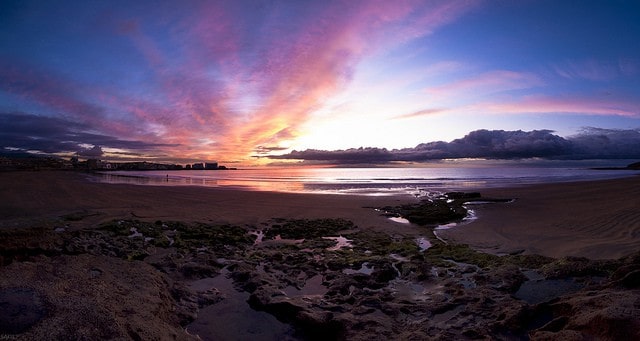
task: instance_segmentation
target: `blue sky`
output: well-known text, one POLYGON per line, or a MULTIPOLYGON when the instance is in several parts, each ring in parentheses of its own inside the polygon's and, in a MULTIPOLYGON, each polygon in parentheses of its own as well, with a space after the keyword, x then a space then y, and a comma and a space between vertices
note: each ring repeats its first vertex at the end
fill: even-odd
POLYGON ((309 149, 335 150, 361 147, 408 148, 430 141, 451 141, 477 130, 550 130, 563 137, 575 136, 585 127, 639 131, 640 116, 640 1, 295 1, 186 1, 182 2, 128 1, 3 1, 0 5, 0 121, 0 149, 65 154, 99 150, 102 159, 146 159, 164 161, 212 160, 258 165, 269 160, 262 157, 309 149))

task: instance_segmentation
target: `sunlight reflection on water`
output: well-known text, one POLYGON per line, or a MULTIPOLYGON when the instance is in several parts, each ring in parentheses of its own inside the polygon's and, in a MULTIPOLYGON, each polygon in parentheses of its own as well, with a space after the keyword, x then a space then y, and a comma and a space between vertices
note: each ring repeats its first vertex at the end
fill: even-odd
POLYGON ((541 183, 604 179, 628 176, 640 173, 636 171, 604 170, 591 170, 587 165, 579 167, 574 164, 553 164, 553 166, 533 166, 529 164, 504 164, 473 166, 456 164, 447 166, 408 168, 260 168, 229 170, 134 171, 114 171, 98 173, 97 181, 109 183, 162 186, 198 186, 261 191, 344 194, 355 195, 411 195, 417 197, 424 197, 437 190, 466 190, 474 188, 497 187, 541 183))

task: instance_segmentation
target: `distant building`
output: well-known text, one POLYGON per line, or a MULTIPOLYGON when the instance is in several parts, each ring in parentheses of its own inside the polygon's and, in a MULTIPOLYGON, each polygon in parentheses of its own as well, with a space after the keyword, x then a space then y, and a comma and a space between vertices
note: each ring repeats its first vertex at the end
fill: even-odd
POLYGON ((192 165, 192 169, 195 170, 204 170, 204 164, 202 163, 195 163, 192 165))
POLYGON ((185 164, 185 169, 187 170, 191 170, 192 168, 191 164, 187 164, 186 166, 185 164))
POLYGON ((218 163, 216 162, 213 162, 209 163, 205 163, 204 169, 209 170, 217 170, 218 168, 218 163))
POLYGON ((85 162, 87 163, 87 168, 92 170, 101 168, 101 161, 97 159, 89 159, 85 162))

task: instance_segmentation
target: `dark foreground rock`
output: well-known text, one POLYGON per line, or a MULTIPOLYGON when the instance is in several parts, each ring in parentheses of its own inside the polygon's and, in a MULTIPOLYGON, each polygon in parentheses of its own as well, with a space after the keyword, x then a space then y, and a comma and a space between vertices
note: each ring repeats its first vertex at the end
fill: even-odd
MULTIPOLYGON (((294 327, 295 333, 274 336, 281 339, 337 340, 404 339, 589 339, 630 340, 640 338, 640 253, 618 260, 596 261, 580 258, 555 259, 533 255, 498 256, 477 252, 464 245, 446 245, 432 238, 430 249, 421 248, 415 236, 363 230, 348 221, 331 219, 305 220, 274 219, 255 226, 237 226, 174 222, 122 220, 72 231, 48 224, 38 228, 0 231, 0 301, 5 309, 0 316, 0 334, 30 339, 192 339, 187 331, 192 322, 207 323, 199 320, 199 311, 233 301, 267 313, 294 327), (230 294, 225 286, 243 293, 243 301, 230 294)), ((463 202, 473 199, 467 195, 456 194, 446 199, 463 202)), ((202 335, 203 340, 215 340, 217 335, 202 335)), ((234 326, 234 320, 225 320, 228 328, 234 326)), ((242 323, 251 327, 251 320, 242 323)))
POLYGON ((40 295, 33 288, 11 287, 0 289, 0 306, 2 309, 0 312, 0 331, 10 334, 16 334, 23 333, 39 321, 45 316, 47 311, 44 303, 40 295))
POLYGON ((29 262, 15 262, 1 269, 0 290, 3 302, 27 298, 22 304, 24 309, 14 321, 3 316, 0 334, 19 334, 21 338, 34 340, 55 339, 125 339, 141 340, 166 338, 179 339, 188 339, 174 313, 175 307, 170 295, 170 285, 164 276, 149 265, 136 261, 132 262, 112 257, 84 255, 51 257, 40 256, 29 262))

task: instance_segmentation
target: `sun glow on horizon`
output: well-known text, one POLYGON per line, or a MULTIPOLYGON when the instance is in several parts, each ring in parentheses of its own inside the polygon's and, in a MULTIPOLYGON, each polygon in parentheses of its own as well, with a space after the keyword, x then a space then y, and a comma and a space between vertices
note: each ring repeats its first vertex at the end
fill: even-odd
POLYGON ((245 165, 263 165, 274 161, 267 157, 303 150, 340 150, 363 147, 402 149, 433 141, 451 142, 477 130, 552 130, 565 137, 579 132, 581 128, 634 129, 640 127, 640 48, 636 42, 640 32, 640 6, 632 2, 623 3, 587 2, 579 12, 572 4, 551 2, 496 3, 464 0, 426 2, 413 0, 387 1, 349 1, 265 2, 257 7, 253 1, 222 1, 184 4, 141 1, 114 11, 111 4, 96 2, 61 2, 56 4, 25 0, 22 7, 8 3, 0 4, 0 124, 0 148, 59 155, 89 154, 117 160, 143 159, 163 161, 216 160, 245 165))

